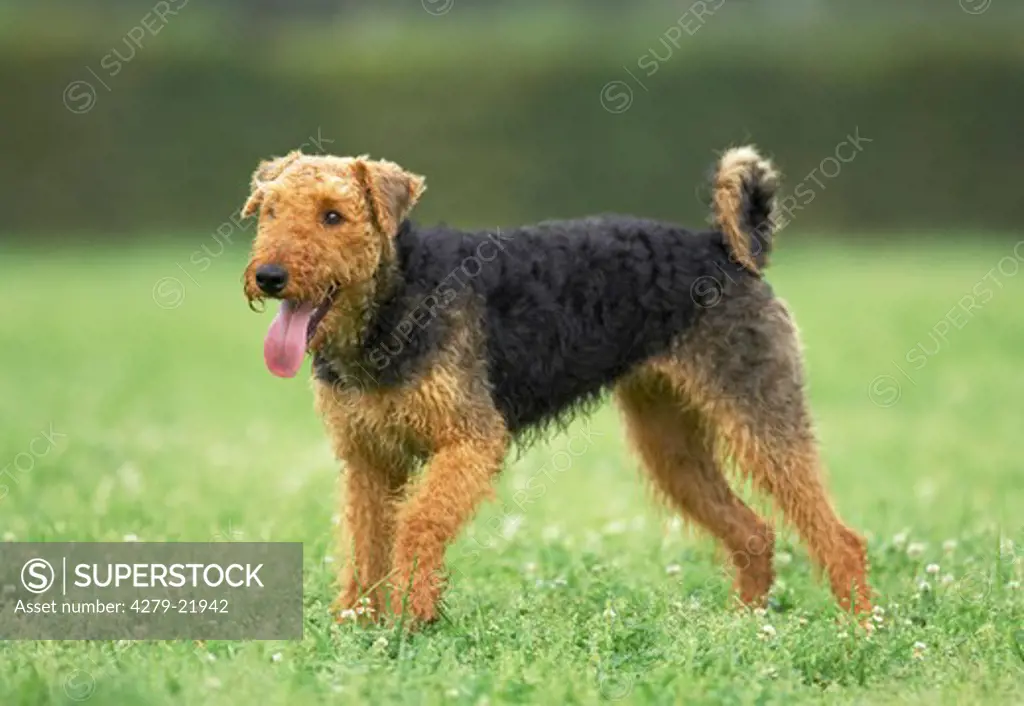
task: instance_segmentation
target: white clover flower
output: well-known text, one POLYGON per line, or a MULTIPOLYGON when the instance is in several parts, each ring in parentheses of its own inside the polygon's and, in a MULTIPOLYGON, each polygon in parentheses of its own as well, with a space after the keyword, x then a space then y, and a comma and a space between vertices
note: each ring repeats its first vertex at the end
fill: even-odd
POLYGON ((777 633, 776 629, 770 624, 767 624, 762 627, 761 632, 763 635, 770 639, 775 637, 777 633))
POLYGON ((561 536, 561 528, 556 525, 547 525, 542 531, 542 539, 547 542, 552 542, 561 536))
POLYGON ((925 571, 926 573, 934 575, 939 573, 940 569, 939 565, 935 563, 931 563, 926 566, 925 571))
POLYGON ((271 660, 276 663, 277 662, 281 662, 283 658, 282 653, 278 652, 276 652, 271 656, 271 660))
POLYGON ((665 573, 668 575, 678 575, 681 571, 681 566, 678 564, 671 564, 665 567, 665 573))
POLYGON ((955 539, 948 539, 943 542, 942 549, 947 553, 952 553, 956 549, 958 545, 958 541, 955 539))
POLYGON ((913 559, 921 557, 924 553, 927 547, 927 544, 920 542, 912 542, 907 547, 906 552, 908 556, 913 559))
POLYGON ((522 515, 509 515, 503 519, 500 532, 503 539, 510 540, 516 535, 523 522, 524 518, 522 515))

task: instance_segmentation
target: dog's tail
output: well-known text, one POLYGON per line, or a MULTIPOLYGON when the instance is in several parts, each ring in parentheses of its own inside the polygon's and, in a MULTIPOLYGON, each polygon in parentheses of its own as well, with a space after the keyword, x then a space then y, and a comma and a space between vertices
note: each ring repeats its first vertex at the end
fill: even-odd
POLYGON ((775 196, 779 183, 779 175, 770 161, 762 157, 753 146, 730 148, 722 156, 716 166, 712 186, 713 225, 722 232, 735 260, 755 273, 766 267, 771 248, 774 225, 775 196))

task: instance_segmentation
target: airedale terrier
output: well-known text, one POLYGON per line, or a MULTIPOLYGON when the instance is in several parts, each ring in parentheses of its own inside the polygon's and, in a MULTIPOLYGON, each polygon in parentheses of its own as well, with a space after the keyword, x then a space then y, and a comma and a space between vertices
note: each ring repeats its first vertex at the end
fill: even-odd
POLYGON ((261 214, 243 286, 249 302, 277 298, 281 305, 264 342, 265 365, 277 376, 293 377, 311 352, 316 403, 345 471, 345 523, 351 555, 344 560, 338 608, 407 615, 417 624, 437 618, 445 550, 487 497, 511 444, 561 424, 613 389, 632 443, 657 490, 685 516, 717 537, 732 554, 739 597, 750 606, 764 603, 773 581, 773 529, 733 492, 724 472, 733 463, 771 496, 805 540, 843 609, 870 612, 865 541, 839 519, 823 487, 820 459, 805 396, 800 343, 792 316, 762 276, 771 248, 778 174, 751 146, 725 151, 712 174, 712 229, 695 233, 670 223, 618 215, 546 222, 493 233, 414 225, 406 218, 424 190, 424 179, 391 162, 293 153, 259 164, 242 215, 261 214))

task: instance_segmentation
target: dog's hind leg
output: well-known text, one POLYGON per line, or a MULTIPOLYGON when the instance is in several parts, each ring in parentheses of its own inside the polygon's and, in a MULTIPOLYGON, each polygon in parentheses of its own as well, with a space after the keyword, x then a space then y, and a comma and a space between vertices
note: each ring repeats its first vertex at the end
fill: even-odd
MULTIPOLYGON (((802 428, 789 436, 778 435, 770 428, 772 419, 753 419, 741 415, 722 423, 723 432, 740 466, 750 472, 759 487, 774 497, 788 521, 795 526, 807 544, 812 557, 827 573, 835 598, 843 609, 862 613, 871 612, 870 588, 867 582, 867 554, 865 540, 841 521, 828 496, 822 481, 822 467, 815 438, 808 422, 802 423, 802 428)), ((802 406, 787 412, 795 419, 803 414, 802 406)))
POLYGON ((720 540, 730 552, 737 570, 735 587, 743 603, 756 606, 763 603, 773 583, 773 530, 733 492, 716 461, 710 431, 698 412, 660 376, 641 370, 618 385, 616 396, 625 419, 628 435, 658 491, 678 510, 720 540))
MULTIPOLYGON (((790 436, 776 434, 771 417, 756 419, 744 413, 722 415, 719 422, 725 441, 740 467, 752 475, 757 485, 775 499, 787 520, 795 526, 806 543, 812 557, 827 573, 833 593, 842 608, 862 613, 871 611, 870 591, 867 581, 867 557, 865 540, 842 522, 831 503, 822 481, 822 467, 815 438, 808 423, 790 436)), ((782 413, 798 419, 803 410, 798 408, 782 413)))
POLYGON ((808 546, 812 558, 825 570, 838 603, 845 609, 863 613, 871 610, 865 540, 840 520, 823 485, 821 463, 803 388, 802 358, 796 328, 782 302, 772 299, 757 301, 725 299, 690 335, 676 354, 657 362, 659 369, 696 402, 713 425, 723 456, 731 457, 754 480, 756 485, 774 498, 787 520, 794 525, 808 546))

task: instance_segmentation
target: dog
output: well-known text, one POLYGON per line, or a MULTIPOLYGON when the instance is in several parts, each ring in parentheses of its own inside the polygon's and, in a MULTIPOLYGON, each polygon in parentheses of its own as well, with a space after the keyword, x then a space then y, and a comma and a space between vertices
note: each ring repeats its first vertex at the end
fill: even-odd
POLYGON ((731 490, 725 471, 733 464, 770 495, 802 537, 843 609, 863 614, 872 611, 865 540, 840 520, 823 486, 821 462, 805 395, 801 348, 793 317, 762 276, 771 253, 779 175, 770 161, 751 146, 727 149, 714 166, 711 187, 711 228, 694 232, 666 222, 619 215, 542 222, 505 231, 477 232, 414 225, 407 217, 425 190, 425 179, 389 161, 293 153, 259 163, 242 216, 260 215, 243 283, 250 306, 275 298, 281 307, 264 341, 264 359, 271 374, 292 378, 311 353, 316 407, 344 469, 344 542, 350 542, 336 607, 343 616, 400 616, 418 626, 436 620, 445 579, 444 552, 486 498, 510 448, 561 426, 611 393, 621 410, 628 438, 658 493, 682 515, 717 538, 732 555, 737 596, 748 606, 764 605, 773 581, 774 529, 731 490))

